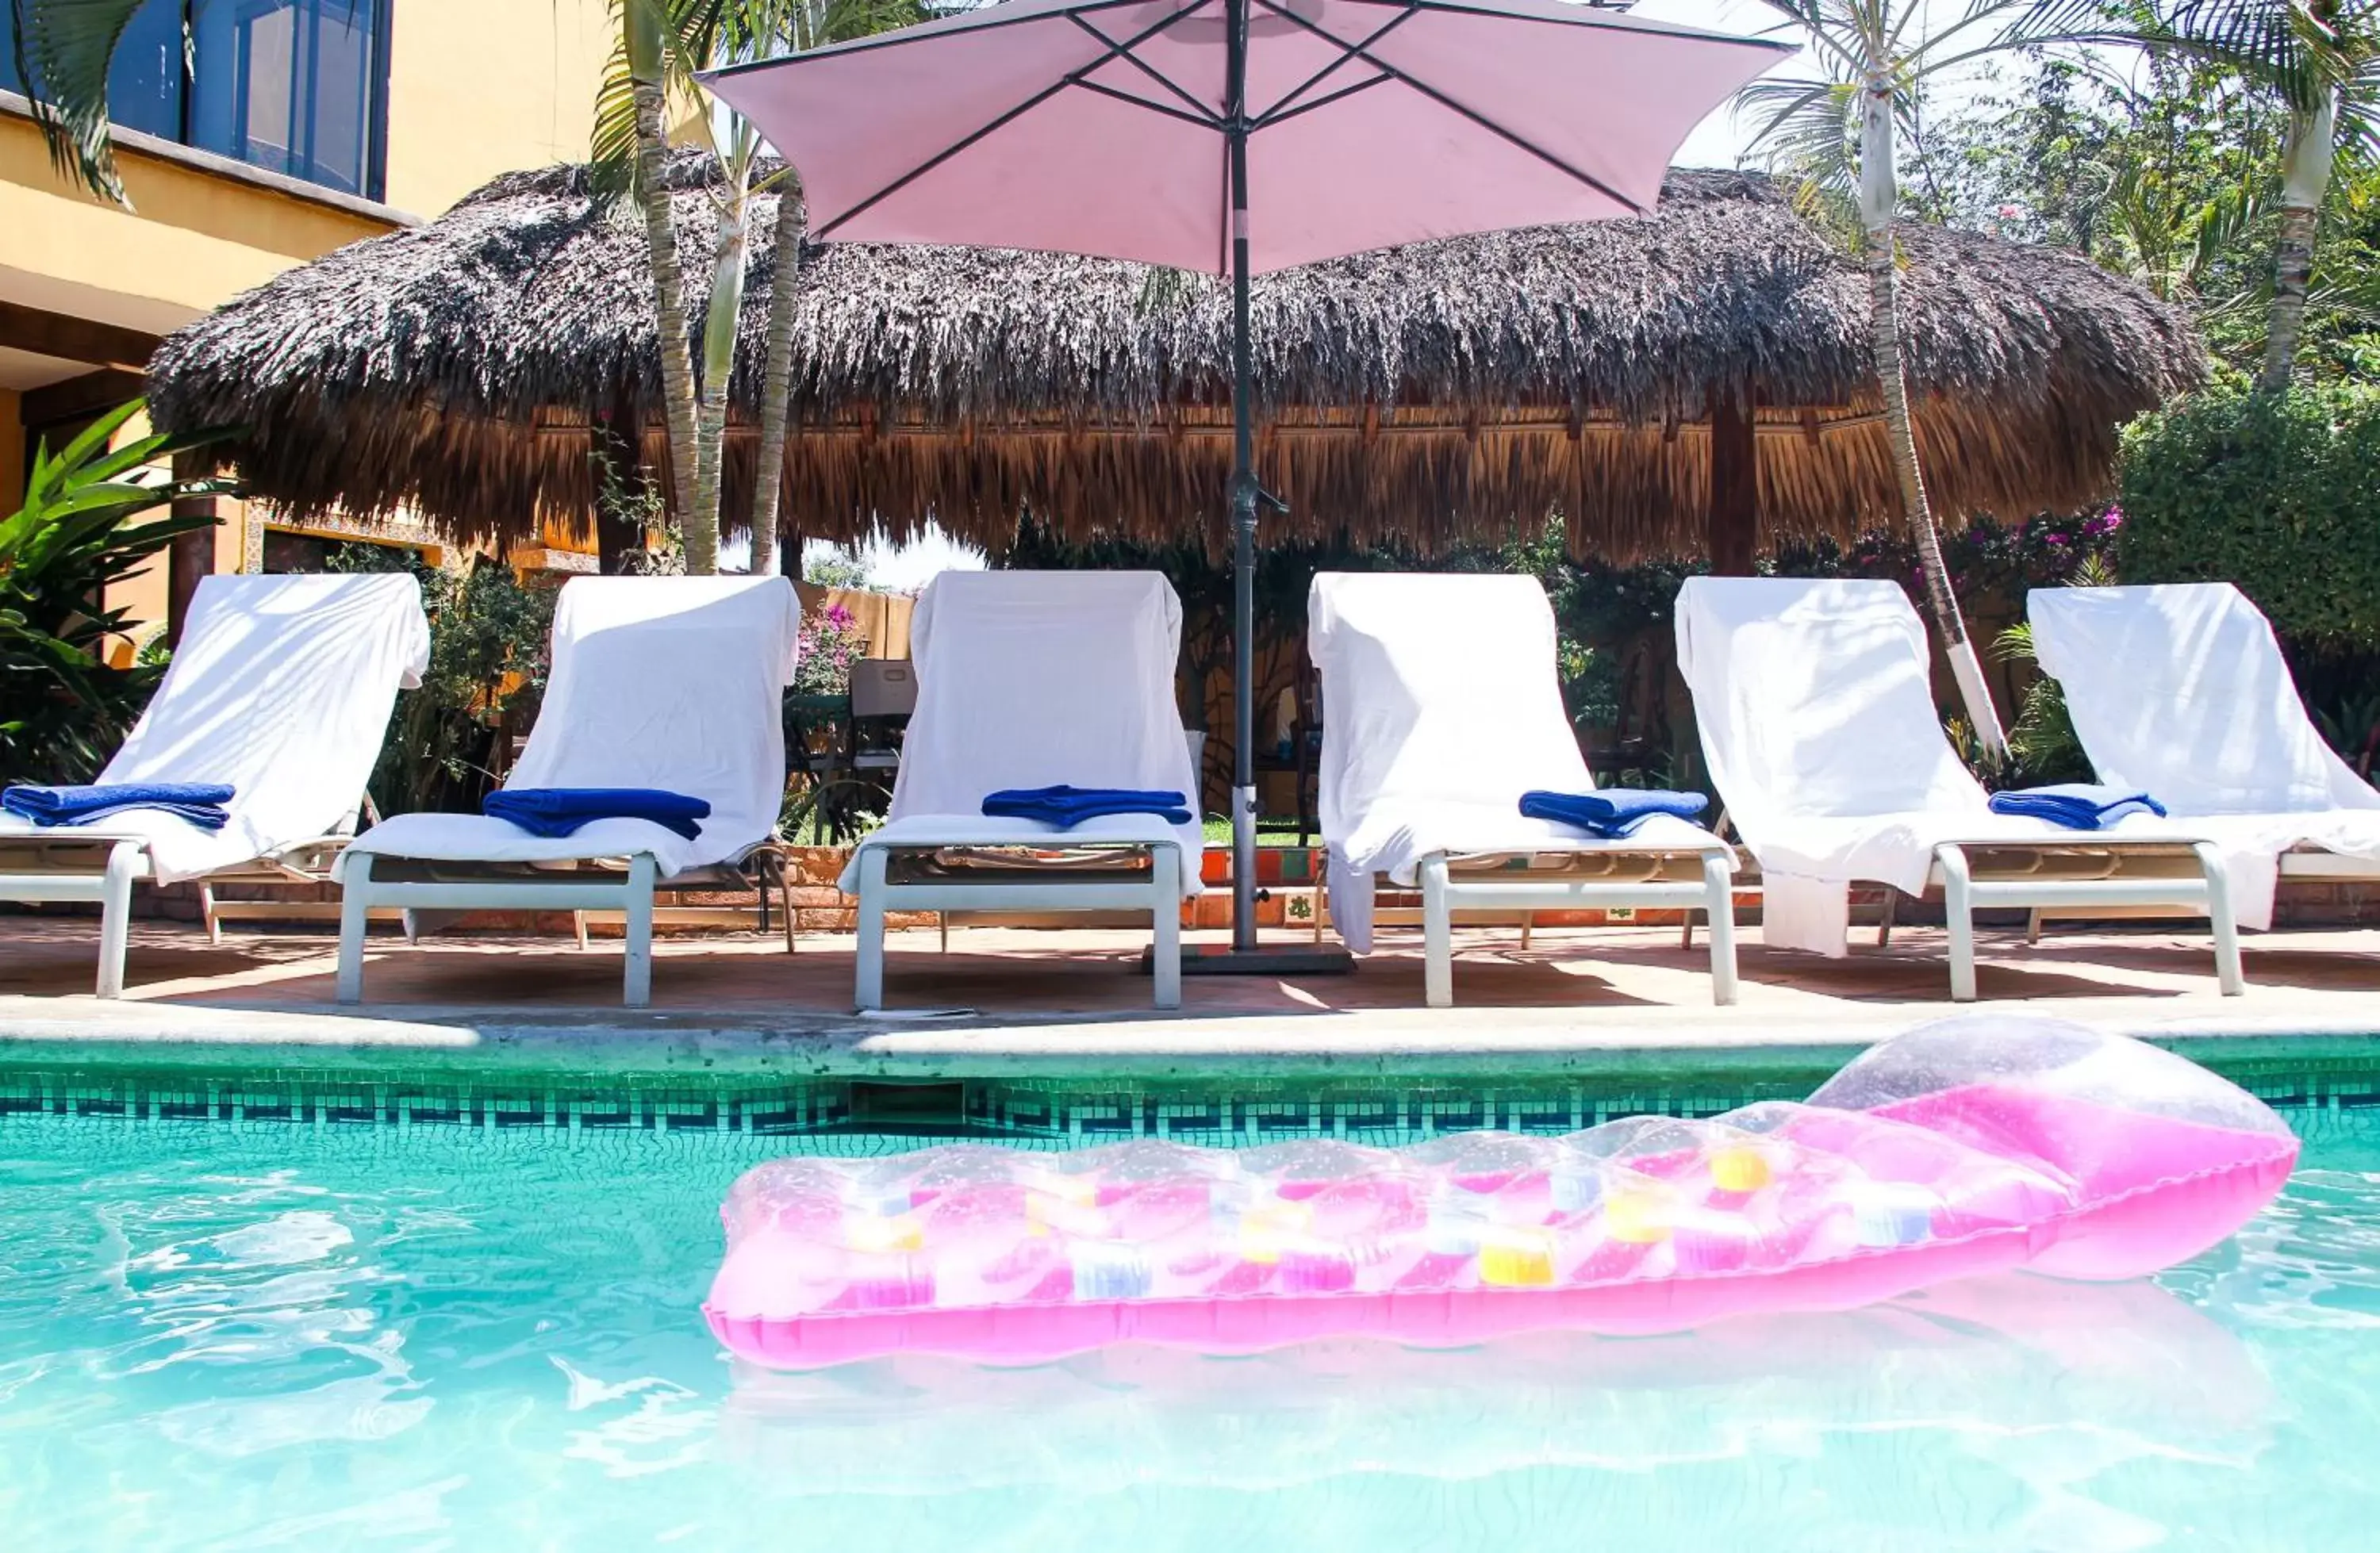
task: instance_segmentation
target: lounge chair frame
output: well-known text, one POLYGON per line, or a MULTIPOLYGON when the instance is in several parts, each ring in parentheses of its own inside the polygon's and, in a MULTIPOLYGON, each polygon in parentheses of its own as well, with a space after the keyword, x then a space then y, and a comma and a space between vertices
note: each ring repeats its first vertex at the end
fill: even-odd
POLYGON ((1096 855, 1110 855, 1125 867, 1089 872, 1083 867, 1002 866, 983 867, 977 878, 956 869, 938 878, 895 880, 889 874, 897 855, 929 855, 952 850, 993 853, 1016 851, 955 835, 945 844, 920 840, 891 844, 863 842, 857 854, 856 1007, 864 1013, 883 1007, 886 916, 892 912, 1124 912, 1148 914, 1152 926, 1154 1006, 1165 1011, 1181 1007, 1180 924, 1184 858, 1177 843, 1095 843, 1067 848, 1096 863, 1096 855), (1146 857, 1145 876, 1132 862, 1146 857))
POLYGON ((650 1006, 656 892, 749 883, 742 870, 748 864, 757 870, 763 892, 773 882, 781 896, 786 949, 795 949, 795 923, 787 878, 776 843, 764 843, 731 860, 662 879, 653 855, 552 863, 433 860, 363 852, 352 854, 343 873, 336 1000, 346 1004, 361 1002, 368 925, 375 910, 395 909, 407 915, 409 941, 416 915, 431 911, 506 910, 573 912, 577 942, 586 948, 585 913, 619 912, 624 921, 624 1005, 650 1006))
POLYGON ((1453 926, 1457 912, 1663 908, 1703 909, 1710 918, 1709 952, 1713 1001, 1718 1006, 1733 1005, 1740 996, 1733 916, 1733 852, 1723 844, 1695 848, 1614 847, 1605 850, 1463 855, 1431 854, 1417 864, 1425 953, 1425 1003, 1431 1008, 1452 1007, 1453 926))
MULTIPOLYGON (((157 877, 146 841, 76 832, 76 828, 60 827, 52 834, 0 837, 0 900, 31 903, 91 902, 102 907, 95 996, 115 1000, 123 994, 133 885, 157 877)), ((212 888, 220 883, 328 883, 331 864, 353 838, 353 819, 341 831, 283 847, 270 855, 196 876, 210 944, 221 943, 220 920, 226 916, 264 915, 244 909, 268 903, 218 903, 212 888)))

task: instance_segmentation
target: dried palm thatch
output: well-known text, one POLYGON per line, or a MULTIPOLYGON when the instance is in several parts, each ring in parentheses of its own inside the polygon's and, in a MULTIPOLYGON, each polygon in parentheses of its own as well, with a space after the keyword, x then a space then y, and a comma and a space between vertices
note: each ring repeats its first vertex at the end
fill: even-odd
MULTIPOLYGON (((1565 513, 1577 552, 1626 559, 1701 548, 1710 479, 1709 396, 1754 394, 1762 541, 1852 533, 1898 511, 1864 343, 1867 287, 1852 260, 1766 178, 1735 173, 1680 172, 1651 217, 1443 240, 1324 263, 1260 279, 1254 296, 1264 479, 1291 504, 1278 534, 1400 540, 1425 552, 1565 513)), ((508 538, 591 514, 594 443, 635 431, 649 461, 665 456, 644 249, 629 213, 593 201, 583 168, 564 166, 497 178, 433 224, 354 245, 288 273, 171 336, 150 368, 160 426, 243 425, 231 450, 252 491, 299 511, 415 512, 467 534, 508 538)), ((1129 263, 992 250, 829 245, 807 250, 801 269, 795 407, 783 484, 785 528, 800 536, 850 539, 880 522, 898 535, 933 516, 953 534, 1000 549, 1024 509, 1067 537, 1222 538, 1228 464, 1227 293, 1218 281, 1129 263)), ((2183 315, 2075 256, 1922 227, 1906 235, 1909 356, 1925 465, 1943 512, 2013 515, 2075 504, 2105 492, 2119 424, 2199 378, 2201 350, 2183 315)), ((725 510, 732 525, 749 504, 774 203, 763 197, 733 397, 725 510)), ((698 158, 674 163, 677 222, 689 254, 708 254, 714 222, 698 158)))

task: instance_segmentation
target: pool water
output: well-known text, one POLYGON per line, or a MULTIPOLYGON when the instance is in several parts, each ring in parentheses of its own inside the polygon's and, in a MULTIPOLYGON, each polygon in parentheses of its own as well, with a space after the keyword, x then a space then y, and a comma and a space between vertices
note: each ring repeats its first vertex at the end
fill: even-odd
POLYGON ((742 1169, 798 1145, 731 1134, 226 1125, 42 1115, 0 1118, 0 1541, 12 1549, 767 1547, 854 1550, 1473 1549, 1784 1550, 2369 1548, 2380 1506, 2380 1110, 2291 1112, 2309 1147, 2286 1196, 2234 1242, 2151 1283, 2087 1287, 2011 1276, 1843 1316, 1744 1320, 1669 1339, 1544 1336, 1448 1353, 1350 1341, 1229 1361, 1142 1348, 1005 1372, 942 1360, 895 1360, 795 1377, 738 1371, 706 1333, 698 1308, 719 1254, 718 1200, 742 1169))

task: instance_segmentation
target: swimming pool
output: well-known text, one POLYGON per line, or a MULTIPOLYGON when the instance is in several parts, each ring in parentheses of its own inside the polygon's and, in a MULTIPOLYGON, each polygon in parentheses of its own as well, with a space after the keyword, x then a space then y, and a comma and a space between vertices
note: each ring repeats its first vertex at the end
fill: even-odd
MULTIPOLYGON (((23 1548, 747 1546, 1077 1550, 1602 1547, 1632 1549, 2321 1549, 2367 1547, 2380 1498, 2380 1105, 2336 1074, 2320 1085, 2266 1077, 2308 1148, 2288 1194, 2240 1239, 2149 1285, 2073 1286, 2018 1278, 1957 1287, 1850 1316, 1738 1321, 1674 1339, 1537 1338, 1449 1353, 1347 1341, 1232 1361, 1133 1348, 1021 1370, 905 1359, 795 1377, 735 1372, 697 1314, 719 1251, 718 1200, 748 1164, 799 1149, 880 1152, 920 1140, 868 1122, 870 1100, 805 1098, 820 1132, 751 1130, 766 1111, 682 1098, 681 1126, 598 1125, 607 1110, 323 1092, 277 1106, 275 1086, 90 1091, 0 1110, 0 1523, 23 1548)), ((1050 1105, 1042 1147, 1081 1138, 1083 1115, 1253 1130, 1293 1102, 1106 1097, 1050 1105)), ((1447 1096, 1375 1118, 1377 1142, 1444 1124, 1567 1125, 1588 1101, 1447 1096)), ((1302 1124, 1349 1130, 1364 1099, 1335 1114, 1308 1102, 1302 1124)))

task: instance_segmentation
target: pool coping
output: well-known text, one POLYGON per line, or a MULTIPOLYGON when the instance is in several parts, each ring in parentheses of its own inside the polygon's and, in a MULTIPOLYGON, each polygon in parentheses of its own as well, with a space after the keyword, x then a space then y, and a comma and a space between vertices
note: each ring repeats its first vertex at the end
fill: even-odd
MULTIPOLYGON (((266 1006, 229 1007, 0 996, 0 1068, 359 1074, 454 1067, 490 1076, 696 1080, 744 1078, 1132 1078, 1139 1081, 1373 1076, 1517 1079, 1722 1074, 1739 1077, 1839 1065, 1876 1040, 1953 1012, 1940 1005, 1769 1016, 1755 1024, 1574 1009, 1369 1011, 1356 1018, 1292 1015, 874 1019, 850 1015, 420 1007, 333 1013, 266 1006)), ((2107 1017, 2095 1012, 2077 1022, 2166 1045, 2207 1061, 2380 1058, 2380 1014, 2199 1013, 2107 1017)), ((2024 1017, 2058 1016, 2056 1009, 1982 1004, 1955 1012, 2024 1017)))

